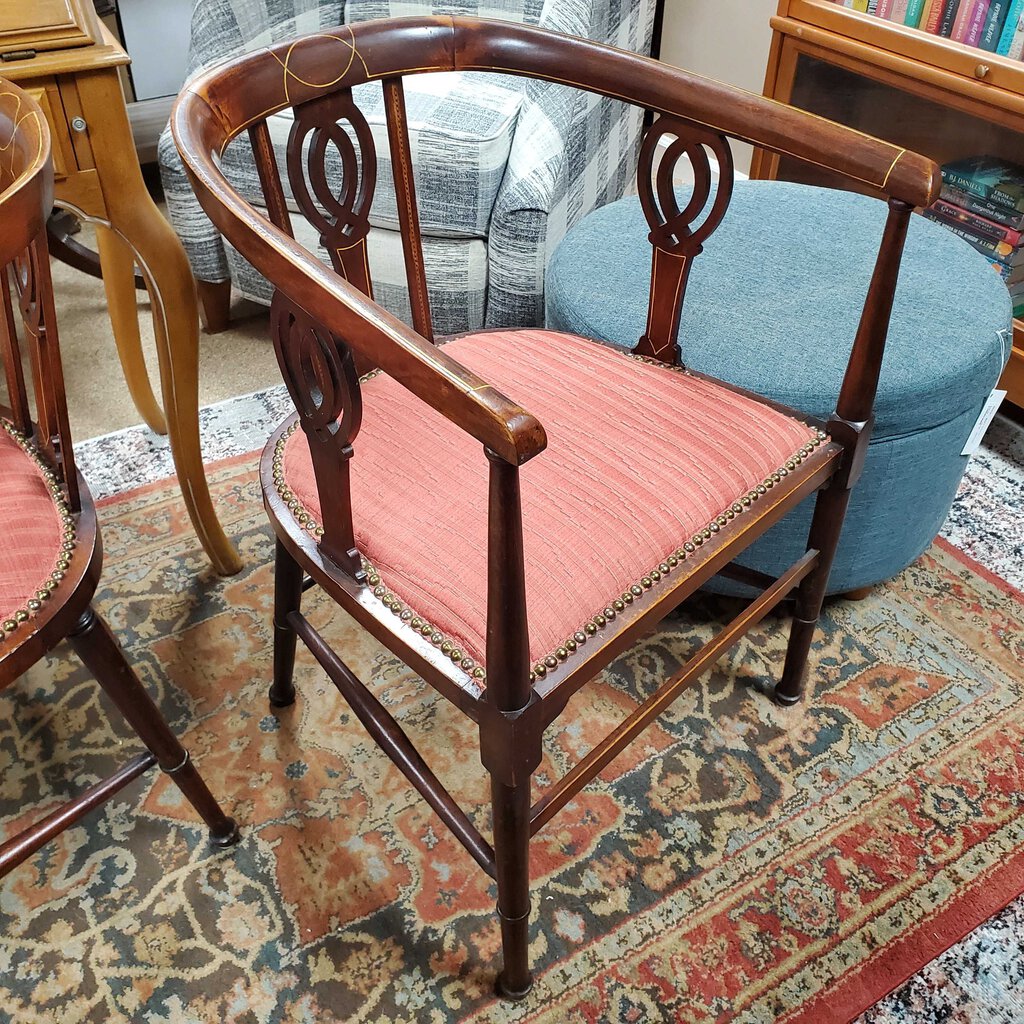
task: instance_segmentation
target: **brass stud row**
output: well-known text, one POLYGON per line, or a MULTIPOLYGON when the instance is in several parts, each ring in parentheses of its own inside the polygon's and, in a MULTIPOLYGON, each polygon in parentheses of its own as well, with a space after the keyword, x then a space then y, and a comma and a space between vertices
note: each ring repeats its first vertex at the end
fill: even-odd
MULTIPOLYGON (((531 684, 556 669, 636 600, 665 578, 700 547, 740 514, 749 508, 814 452, 829 436, 823 431, 815 428, 815 436, 799 448, 795 454, 762 482, 732 503, 679 548, 642 576, 601 612, 585 622, 550 653, 533 665, 529 676, 531 684)), ((387 589, 373 565, 363 558, 363 565, 371 591, 388 608, 483 686, 486 678, 486 671, 431 624, 387 589)), ((318 538, 324 532, 304 510, 284 481, 283 454, 287 439, 297 427, 297 422, 278 440, 273 458, 273 479, 279 493, 294 514, 299 509, 298 521, 318 538)), ((661 366, 658 361, 630 354, 631 358, 661 366)), ((361 381, 376 375, 379 370, 366 375, 361 381)), ((668 367, 686 373, 683 367, 668 367)))
POLYGON ((456 666, 483 686, 486 675, 484 668, 476 663, 473 658, 420 614, 406 604, 387 588, 375 566, 363 557, 362 566, 367 575, 367 583, 375 597, 404 623, 434 646, 456 666))
MULTIPOLYGON (((590 619, 550 654, 533 665, 530 675, 531 683, 543 678, 562 663, 584 643, 626 608, 665 578, 731 521, 757 501, 808 457, 829 438, 822 430, 816 430, 815 437, 808 441, 782 466, 718 515, 663 561, 644 574, 607 608, 590 619)), ((640 361, 656 363, 644 357, 632 356, 640 361)))
POLYGON ((6 420, 0 418, 0 424, 12 439, 38 467, 60 518, 62 534, 60 548, 53 568, 33 596, 27 599, 24 607, 16 609, 8 618, 0 622, 0 641, 14 633, 35 614, 39 612, 66 576, 77 541, 75 518, 67 504, 63 487, 56 475, 45 462, 34 445, 30 442, 6 420))

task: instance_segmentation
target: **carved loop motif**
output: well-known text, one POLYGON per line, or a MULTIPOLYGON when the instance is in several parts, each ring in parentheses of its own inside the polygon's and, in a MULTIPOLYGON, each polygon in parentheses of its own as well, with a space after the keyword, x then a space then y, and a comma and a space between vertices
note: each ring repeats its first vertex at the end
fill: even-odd
POLYGON ((329 251, 337 269, 337 253, 350 248, 366 238, 369 230, 369 212, 376 180, 376 154, 370 127, 352 99, 351 91, 346 89, 294 107, 295 117, 287 145, 287 168, 292 191, 302 212, 320 234, 321 242, 329 251), (340 180, 332 184, 329 173, 329 146, 335 150, 340 180))
POLYGON ((691 257, 700 253, 704 242, 720 224, 730 202, 734 178, 734 163, 728 139, 723 135, 684 120, 662 115, 645 134, 639 159, 638 188, 641 204, 650 228, 652 244, 666 252, 691 257), (685 208, 680 209, 673 184, 675 174, 682 159, 689 161, 693 174, 693 190, 685 208), (709 154, 714 156, 718 165, 718 185, 712 200, 713 175, 709 154), (655 158, 663 137, 670 140, 655 170, 655 158))
POLYGON ((36 245, 30 245, 23 253, 14 259, 10 265, 11 275, 18 298, 19 308, 27 331, 33 335, 38 336, 42 326, 42 312, 38 286, 39 277, 38 266, 38 254, 36 245))
POLYGON ((291 303, 280 291, 276 291, 272 300, 271 319, 275 348, 287 387, 307 432, 311 431, 322 441, 336 440, 339 446, 348 447, 357 435, 361 422, 362 404, 355 362, 350 348, 324 328, 299 307, 291 303))

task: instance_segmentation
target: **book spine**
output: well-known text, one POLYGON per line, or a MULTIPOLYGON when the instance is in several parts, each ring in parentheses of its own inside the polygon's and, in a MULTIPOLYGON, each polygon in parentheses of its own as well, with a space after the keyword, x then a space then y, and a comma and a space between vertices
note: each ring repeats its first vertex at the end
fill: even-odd
POLYGON ((1011 59, 1019 60, 1024 59, 1024 11, 1019 18, 1015 33, 1011 40, 1007 55, 1011 59))
POLYGON ((1005 243, 997 243, 986 240, 936 214, 929 210, 925 210, 923 214, 926 218, 942 225, 966 241, 976 249, 992 258, 1009 267, 1016 267, 1017 261, 1009 259, 1014 253, 1013 248, 1005 243))
POLYGON ((968 176, 955 172, 943 170, 943 179, 944 183, 984 200, 989 199, 991 189, 968 176))
POLYGON ((861 12, 866 12, 867 8, 867 0, 854 0, 852 6, 854 10, 861 12))
POLYGON ((988 7, 992 0, 981 0, 971 17, 971 23, 968 27, 967 33, 964 37, 964 41, 969 46, 977 46, 981 41, 981 35, 982 31, 985 27, 985 18, 988 14, 988 7))
POLYGON ((970 46, 977 46, 980 40, 990 4, 990 0, 980 0, 973 13, 966 33, 963 41, 970 46))
POLYGON ((1019 247, 1024 237, 1021 231, 1012 229, 941 199, 934 203, 932 209, 943 216, 960 224, 965 230, 972 231, 995 242, 1005 242, 1014 247, 1019 247))
POLYGON ((968 193, 949 184, 944 181, 941 193, 942 199, 956 206, 979 215, 1016 231, 1024 231, 1024 215, 1004 207, 998 206, 968 193))
POLYGON ((1003 192, 998 185, 991 189, 988 199, 992 203, 1019 213, 1024 212, 1021 208, 1024 204, 1024 200, 1017 196, 1003 192))
POLYGON ((876 16, 884 19, 888 19, 892 6, 894 0, 879 0, 876 12, 876 16))
POLYGON ((944 0, 933 0, 932 5, 927 15, 927 19, 922 22, 922 29, 932 34, 937 34, 940 26, 944 5, 944 0))
POLYGON ((997 54, 1005 56, 1009 54, 1010 48, 1024 9, 1024 0, 1013 0, 1008 12, 1002 33, 996 50, 997 54))
POLYGON ((867 7, 867 13, 870 15, 875 15, 877 11, 877 8, 879 0, 868 0, 867 7))
POLYGON ((979 43, 980 47, 990 52, 994 52, 997 47, 1006 18, 1010 0, 992 0, 988 12, 979 43))
POLYGON ((906 26, 917 28, 920 22, 924 5, 924 0, 909 0, 904 22, 906 26))
POLYGON ((952 40, 960 42, 964 41, 968 26, 974 9, 977 5, 978 0, 961 0, 955 21, 950 36, 952 40))
POLYGON ((961 0, 946 0, 943 11, 938 34, 943 37, 949 38, 952 32, 961 0))
POLYGON ((994 258, 989 257, 989 264, 997 272, 1004 283, 1012 293, 1019 293, 1024 287, 1024 266, 1018 267, 1012 267, 994 258))

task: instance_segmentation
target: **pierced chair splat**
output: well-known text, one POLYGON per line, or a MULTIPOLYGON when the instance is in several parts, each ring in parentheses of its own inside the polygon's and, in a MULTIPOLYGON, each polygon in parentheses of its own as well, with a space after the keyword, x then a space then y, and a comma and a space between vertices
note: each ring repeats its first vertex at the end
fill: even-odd
POLYGON ((485 871, 496 879, 504 958, 498 989, 508 997, 524 996, 532 984, 528 953, 530 838, 755 623, 795 591, 796 619, 775 699, 785 705, 801 699, 808 653, 846 503, 863 458, 904 234, 914 205, 926 205, 937 193, 938 169, 926 159, 803 113, 622 51, 525 26, 460 18, 425 18, 363 23, 338 36, 310 36, 237 59, 199 77, 180 97, 172 117, 173 132, 198 198, 216 227, 276 288, 274 334, 282 372, 298 411, 270 439, 261 468, 265 504, 277 538, 273 705, 292 703, 295 639, 301 638, 371 734, 485 871), (411 330, 376 304, 358 258, 368 234, 360 211, 374 180, 372 143, 351 119, 350 88, 368 80, 384 82, 410 295, 422 284, 422 256, 402 102, 402 76, 432 71, 491 71, 562 83, 570 66, 578 88, 656 112, 641 152, 639 187, 654 252, 649 320, 635 356, 578 336, 531 329, 485 331, 433 342, 426 292, 411 330), (837 410, 825 423, 687 369, 679 363, 676 337, 689 269, 728 209, 733 173, 728 137, 827 166, 888 199, 889 213, 837 410), (534 804, 530 780, 541 760, 541 737, 579 689, 709 578, 720 572, 759 586, 759 596, 534 804), (481 761, 491 776, 493 833, 488 842, 441 784, 391 716, 303 615, 300 601, 307 577, 478 725, 481 761), (284 185, 266 136, 266 118, 289 107, 311 137, 304 153, 294 144, 285 169, 292 196, 304 195, 299 179, 323 183, 324 137, 333 138, 330 118, 347 119, 357 145, 339 144, 350 180, 336 200, 303 211, 337 250, 327 267, 294 239, 284 185), (817 491, 817 511, 805 554, 776 579, 753 572, 737 562, 745 548, 800 501, 817 491), (229 186, 217 163, 222 148, 246 130, 253 142, 268 218, 229 186), (683 209, 671 187, 677 162, 690 161, 697 186, 683 209))
POLYGON ((227 847, 239 839, 235 822, 225 815, 128 662, 109 628, 91 604, 101 571, 102 551, 95 511, 86 483, 77 472, 69 428, 46 241, 46 219, 52 209, 53 183, 49 133, 42 112, 28 94, 0 78, 0 328, 0 350, 10 408, 0 408, 0 689, 15 685, 20 675, 66 638, 147 748, 108 777, 0 844, 0 878, 155 764, 169 774, 209 828, 212 845, 227 847), (27 382, 23 354, 31 368, 27 382))

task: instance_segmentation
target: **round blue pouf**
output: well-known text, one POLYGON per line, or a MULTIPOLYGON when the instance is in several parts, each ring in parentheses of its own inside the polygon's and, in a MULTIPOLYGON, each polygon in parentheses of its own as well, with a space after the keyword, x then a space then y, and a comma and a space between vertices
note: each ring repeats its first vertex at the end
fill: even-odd
MULTIPOLYGON (((915 215, 908 234, 876 404, 876 423, 863 475, 853 494, 829 584, 829 593, 843 593, 878 583, 899 573, 928 547, 947 515, 968 460, 960 452, 1011 351, 1012 310, 1007 290, 982 254, 941 226, 915 215)), ((724 220, 693 264, 678 336, 684 364, 823 419, 833 412, 888 212, 884 203, 861 195, 785 182, 739 181, 724 220)), ((646 326, 651 260, 647 225, 636 197, 628 197, 592 213, 568 233, 553 255, 546 277, 546 326, 633 348, 646 326)), ((805 551, 813 497, 768 532, 742 556, 743 564, 777 576, 805 551)), ((742 593, 743 587, 717 578, 714 589, 742 593)))

